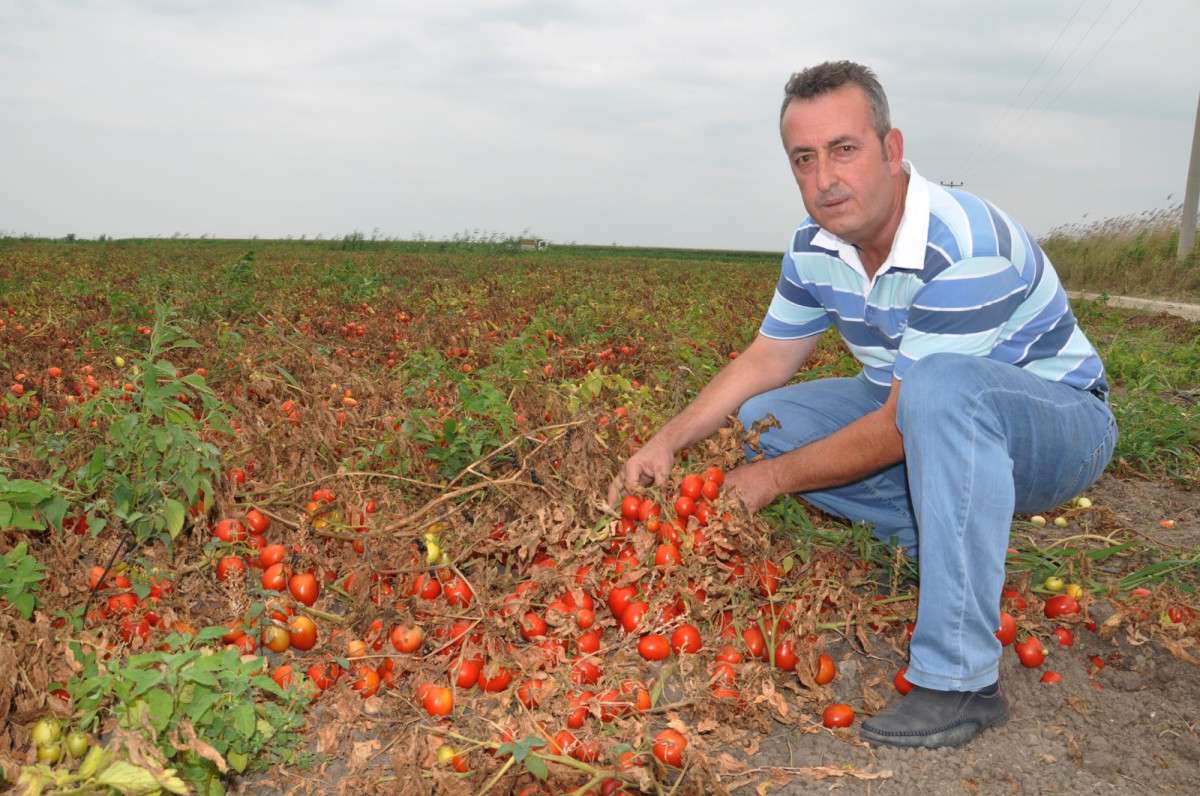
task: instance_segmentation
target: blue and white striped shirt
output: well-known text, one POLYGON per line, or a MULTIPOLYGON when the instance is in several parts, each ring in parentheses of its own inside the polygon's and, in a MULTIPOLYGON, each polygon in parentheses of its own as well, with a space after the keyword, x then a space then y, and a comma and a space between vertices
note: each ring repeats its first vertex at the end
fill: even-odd
POLYGON ((901 380, 912 363, 929 353, 948 352, 987 357, 1017 366, 1044 378, 1088 390, 1108 390, 1100 358, 1076 322, 1057 274, 1039 246, 1018 223, 986 201, 967 192, 929 183, 905 160, 910 175, 905 208, 891 251, 872 279, 868 279, 855 247, 807 219, 796 231, 760 333, 774 339, 797 339, 818 334, 834 324, 883 401, 894 377, 901 380))

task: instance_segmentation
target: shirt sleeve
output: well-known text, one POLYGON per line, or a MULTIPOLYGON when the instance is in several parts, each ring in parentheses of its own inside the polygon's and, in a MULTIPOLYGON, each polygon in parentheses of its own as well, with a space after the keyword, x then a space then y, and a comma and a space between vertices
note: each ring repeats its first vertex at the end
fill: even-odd
POLYGON ((803 283, 797 269, 792 255, 790 251, 783 256, 780 276, 770 305, 759 329, 760 333, 773 339, 790 340, 808 337, 824 331, 833 323, 827 311, 803 283))
POLYGON ((912 364, 926 355, 945 352, 976 356, 988 356, 996 346, 1006 325, 1025 298, 1028 286, 1012 262, 1005 257, 992 256, 963 259, 944 270, 917 291, 910 306, 906 328, 902 336, 894 365, 893 375, 900 380, 912 364))

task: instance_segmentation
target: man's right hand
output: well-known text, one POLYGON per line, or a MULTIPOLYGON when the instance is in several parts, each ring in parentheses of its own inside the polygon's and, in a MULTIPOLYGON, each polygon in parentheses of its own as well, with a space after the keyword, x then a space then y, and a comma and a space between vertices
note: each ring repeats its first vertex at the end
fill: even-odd
POLYGON ((608 504, 615 509, 624 494, 632 494, 638 487, 652 484, 662 486, 667 483, 674 461, 674 451, 652 438, 648 443, 636 452, 626 461, 611 484, 608 493, 608 504))

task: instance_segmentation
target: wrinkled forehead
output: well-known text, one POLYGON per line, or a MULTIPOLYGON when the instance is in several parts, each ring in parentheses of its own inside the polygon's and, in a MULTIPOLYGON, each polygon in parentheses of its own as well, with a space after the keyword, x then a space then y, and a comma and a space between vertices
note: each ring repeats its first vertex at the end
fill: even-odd
POLYGON ((874 123, 869 103, 862 89, 853 85, 848 85, 809 99, 793 99, 788 105, 781 120, 781 133, 786 147, 790 150, 795 148, 814 149, 827 147, 845 139, 864 140, 873 136, 874 123))

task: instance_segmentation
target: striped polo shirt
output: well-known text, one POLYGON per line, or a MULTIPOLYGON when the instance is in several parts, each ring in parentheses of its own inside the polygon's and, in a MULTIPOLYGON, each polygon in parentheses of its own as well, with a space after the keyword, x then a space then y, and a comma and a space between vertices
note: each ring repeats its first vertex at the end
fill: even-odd
POLYGON ((987 357, 1021 367, 1045 379, 1063 382, 1080 389, 1108 391, 1103 366, 1097 353, 1076 322, 1059 279, 1048 258, 1025 229, 996 207, 968 192, 932 184, 920 176, 907 160, 903 163, 910 176, 904 212, 890 253, 873 278, 869 280, 854 246, 820 227, 810 217, 796 230, 760 333, 774 339, 797 339, 819 334, 834 324, 882 402, 886 398, 893 377, 901 380, 912 363, 929 353, 948 352, 987 357))

